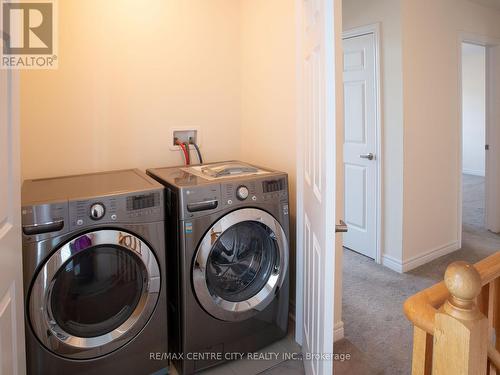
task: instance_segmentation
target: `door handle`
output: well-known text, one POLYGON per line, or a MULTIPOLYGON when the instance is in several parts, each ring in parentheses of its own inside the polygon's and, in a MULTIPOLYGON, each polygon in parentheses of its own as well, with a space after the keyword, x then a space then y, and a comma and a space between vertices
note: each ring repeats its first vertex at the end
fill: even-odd
POLYGON ((360 158, 371 160, 375 159, 374 158, 374 157, 373 153, 369 153, 367 154, 362 154, 361 153, 360 158))
POLYGON ((335 227, 335 232, 338 233, 344 233, 348 232, 348 227, 346 223, 342 220, 340 220, 340 224, 337 224, 335 227))

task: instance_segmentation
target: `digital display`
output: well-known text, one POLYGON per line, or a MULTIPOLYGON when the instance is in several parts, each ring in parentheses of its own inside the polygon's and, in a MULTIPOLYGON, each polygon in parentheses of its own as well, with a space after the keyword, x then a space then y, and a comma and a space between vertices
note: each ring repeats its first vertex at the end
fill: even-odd
POLYGON ((131 196, 127 198, 127 211, 139 210, 156 206, 159 204, 159 192, 143 195, 131 196))
POLYGON ((285 179, 280 179, 278 180, 271 180, 263 181, 263 192, 266 193, 270 193, 280 191, 285 189, 285 179))

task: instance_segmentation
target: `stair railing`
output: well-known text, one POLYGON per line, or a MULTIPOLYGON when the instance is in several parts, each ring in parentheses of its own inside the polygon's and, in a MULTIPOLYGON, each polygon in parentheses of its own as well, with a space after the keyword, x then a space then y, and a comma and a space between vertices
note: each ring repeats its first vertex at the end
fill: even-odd
POLYGON ((454 262, 447 267, 443 281, 412 296, 404 303, 404 312, 414 326, 413 343, 412 375, 500 375, 500 293, 500 252, 499 252, 473 265, 462 262, 454 262))

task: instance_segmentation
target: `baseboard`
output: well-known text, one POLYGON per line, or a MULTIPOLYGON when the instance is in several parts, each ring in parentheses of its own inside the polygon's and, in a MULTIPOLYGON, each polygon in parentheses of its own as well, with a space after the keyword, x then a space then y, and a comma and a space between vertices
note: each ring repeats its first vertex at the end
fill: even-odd
POLYGON ((485 171, 483 170, 479 170, 463 169, 462 172, 464 174, 478 176, 484 177, 485 175, 485 171))
MULTIPOLYGON (((344 338, 344 325, 343 321, 341 321, 334 324, 334 342, 336 342, 344 338)), ((290 311, 289 314, 289 319, 292 323, 293 321, 293 325, 295 328, 295 314, 290 311)))
POLYGON ((403 266, 401 261, 390 256, 386 255, 382 255, 382 265, 394 271, 399 273, 403 273, 403 266))
POLYGON ((382 264, 387 267, 399 273, 404 273, 430 262, 442 256, 446 255, 459 249, 460 247, 460 241, 454 241, 450 243, 433 249, 428 251, 423 254, 413 257, 403 262, 390 256, 386 255, 382 255, 382 264))
POLYGON ((427 252, 423 254, 413 257, 409 259, 403 263, 403 272, 407 272, 420 266, 430 262, 442 256, 446 255, 459 249, 460 247, 460 241, 454 241, 450 243, 439 247, 438 247, 427 252))
POLYGON ((334 324, 334 342, 336 342, 344 338, 344 325, 343 321, 341 321, 334 324))

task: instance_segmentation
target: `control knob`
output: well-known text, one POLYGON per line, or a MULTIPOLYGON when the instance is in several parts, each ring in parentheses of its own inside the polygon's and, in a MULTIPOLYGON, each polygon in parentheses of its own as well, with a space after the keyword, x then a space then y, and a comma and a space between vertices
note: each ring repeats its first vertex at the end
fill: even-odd
POLYGON ((90 218, 93 220, 98 220, 102 218, 104 216, 105 212, 105 208, 103 204, 101 203, 94 203, 90 208, 90 218))
POLYGON ((249 196, 249 191, 247 187, 245 186, 241 186, 237 188, 236 195, 238 199, 243 201, 244 200, 249 196))

